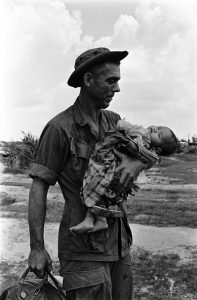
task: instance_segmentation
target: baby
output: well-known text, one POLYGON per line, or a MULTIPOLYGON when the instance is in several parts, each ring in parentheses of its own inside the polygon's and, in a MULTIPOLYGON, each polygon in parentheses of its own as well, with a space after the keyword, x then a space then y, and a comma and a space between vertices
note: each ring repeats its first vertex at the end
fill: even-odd
POLYGON ((112 216, 116 217, 121 216, 122 211, 110 210, 109 205, 120 205, 126 199, 129 194, 133 195, 133 190, 137 192, 138 188, 134 182, 128 190, 120 194, 116 189, 119 178, 115 177, 115 170, 119 162, 117 155, 115 155, 115 149, 137 158, 145 163, 146 169, 152 167, 152 165, 160 160, 159 155, 167 156, 175 152, 177 148, 177 139, 172 130, 167 127, 161 126, 150 126, 147 129, 141 126, 131 124, 123 119, 118 121, 117 127, 117 131, 108 132, 103 140, 97 144, 91 157, 89 163, 83 182, 82 195, 82 199, 88 209, 84 220, 80 223, 70 228, 70 232, 74 233, 93 232, 100 230, 107 229, 108 225, 106 217, 112 216))

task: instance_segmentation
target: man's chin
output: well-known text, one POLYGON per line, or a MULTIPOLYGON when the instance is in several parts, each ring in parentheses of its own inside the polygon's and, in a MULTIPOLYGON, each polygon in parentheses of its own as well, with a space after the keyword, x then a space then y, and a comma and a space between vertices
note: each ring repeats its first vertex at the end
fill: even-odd
POLYGON ((104 108, 110 107, 109 106, 111 101, 105 101, 104 106, 103 104, 104 108))
POLYGON ((108 108, 110 103, 106 103, 101 106, 97 108, 101 109, 105 109, 108 108))
POLYGON ((108 108, 110 103, 103 105, 102 109, 104 109, 108 108))
POLYGON ((102 103, 101 102, 98 108, 101 109, 107 109, 105 108, 109 107, 111 101, 106 101, 102 103))

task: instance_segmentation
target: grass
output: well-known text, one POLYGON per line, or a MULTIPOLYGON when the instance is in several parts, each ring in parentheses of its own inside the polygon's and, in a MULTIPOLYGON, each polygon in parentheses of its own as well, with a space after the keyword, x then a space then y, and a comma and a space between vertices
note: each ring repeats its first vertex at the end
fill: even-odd
POLYGON ((152 254, 151 252, 141 249, 136 250, 131 255, 133 263, 133 268, 135 292, 135 299, 158 300, 163 300, 174 299, 178 300, 183 299, 197 299, 197 288, 196 284, 197 276, 197 267, 190 264, 180 264, 180 257, 176 254, 170 254, 166 255, 152 254))
POLYGON ((166 157, 162 157, 161 163, 159 164, 159 168, 161 172, 162 175, 166 177, 175 178, 179 180, 179 183, 186 184, 197 184, 196 168, 197 166, 197 155, 182 153, 181 154, 177 154, 173 157, 177 160, 172 161, 172 160, 166 157))
POLYGON ((192 192, 176 191, 172 192, 170 191, 146 191, 146 190, 137 195, 134 197, 130 198, 126 204, 126 209, 128 213, 129 221, 134 223, 138 223, 146 225, 167 226, 185 226, 195 228, 197 228, 197 204, 195 200, 196 192, 192 192), (144 218, 139 218, 137 217, 143 213, 144 218))

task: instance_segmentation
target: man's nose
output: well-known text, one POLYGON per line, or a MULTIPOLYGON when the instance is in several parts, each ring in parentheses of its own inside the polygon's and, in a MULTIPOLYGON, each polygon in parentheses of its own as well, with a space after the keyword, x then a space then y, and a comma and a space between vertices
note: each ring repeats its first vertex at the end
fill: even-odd
POLYGON ((120 92, 120 88, 118 82, 116 82, 113 87, 113 92, 120 92))

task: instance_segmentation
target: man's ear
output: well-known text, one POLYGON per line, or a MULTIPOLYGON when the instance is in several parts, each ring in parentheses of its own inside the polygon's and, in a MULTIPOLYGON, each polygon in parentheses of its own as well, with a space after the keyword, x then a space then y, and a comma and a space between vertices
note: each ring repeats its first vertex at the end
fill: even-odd
POLYGON ((157 154, 160 154, 162 151, 163 150, 159 147, 155 147, 153 148, 157 154))
POLYGON ((87 87, 91 87, 94 82, 94 79, 92 74, 90 73, 85 73, 84 76, 84 83, 87 87))

